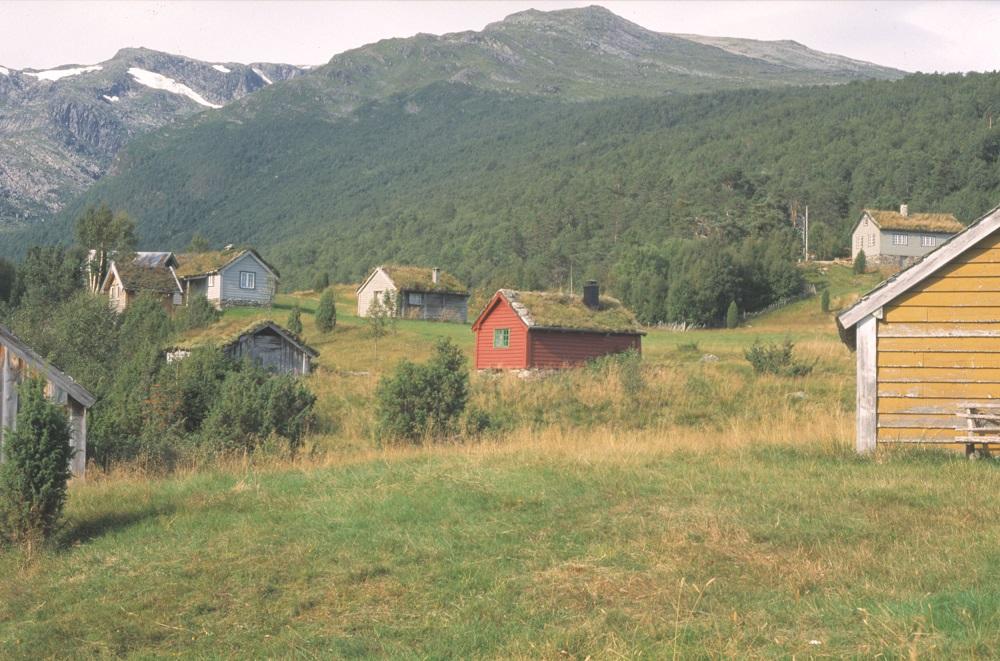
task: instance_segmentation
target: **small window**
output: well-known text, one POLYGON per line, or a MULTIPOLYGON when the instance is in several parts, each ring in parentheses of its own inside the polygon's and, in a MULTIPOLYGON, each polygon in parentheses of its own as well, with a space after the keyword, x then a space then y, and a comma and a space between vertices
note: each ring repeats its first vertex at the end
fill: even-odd
POLYGON ((505 328, 501 329, 494 329, 493 344, 494 348, 509 348, 509 329, 505 328))
POLYGON ((421 306, 423 303, 422 293, 408 293, 408 304, 412 306, 421 306))
POLYGON ((899 245, 903 246, 908 245, 908 236, 904 234, 894 234, 892 239, 893 245, 899 245))
POLYGON ((240 271, 240 289, 255 289, 255 272, 246 272, 240 271))
POLYGON ((876 243, 876 238, 874 234, 869 235, 869 247, 874 247, 876 243))
POLYGON ((921 247, 936 247, 936 237, 932 236, 921 236, 921 247))

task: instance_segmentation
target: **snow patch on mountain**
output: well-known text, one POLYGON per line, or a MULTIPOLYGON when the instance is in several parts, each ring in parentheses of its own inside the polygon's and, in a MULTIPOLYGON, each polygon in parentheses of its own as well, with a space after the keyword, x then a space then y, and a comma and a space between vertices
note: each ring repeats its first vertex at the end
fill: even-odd
POLYGON ((88 66, 62 69, 56 69, 33 72, 25 72, 25 75, 31 76, 40 80, 51 81, 57 81, 63 78, 93 72, 99 71, 104 68, 100 65, 92 65, 88 66))
POLYGON ((184 96, 203 106, 215 109, 220 109, 224 106, 212 103, 186 85, 160 74, 135 67, 130 67, 128 72, 137 82, 145 86, 184 96))
POLYGON ((268 86, 274 83, 264 72, 257 68, 252 67, 252 72, 259 76, 268 86))
POLYGON ((220 64, 213 64, 212 68, 222 73, 226 74, 231 73, 231 70, 225 66, 220 64))
POLYGON ((4 67, 0 66, 0 75, 9 76, 10 73, 8 69, 4 67))
POLYGON ((110 102, 117 102, 120 100, 118 96, 114 95, 111 96, 107 95, 101 95, 103 96, 101 97, 110 102))

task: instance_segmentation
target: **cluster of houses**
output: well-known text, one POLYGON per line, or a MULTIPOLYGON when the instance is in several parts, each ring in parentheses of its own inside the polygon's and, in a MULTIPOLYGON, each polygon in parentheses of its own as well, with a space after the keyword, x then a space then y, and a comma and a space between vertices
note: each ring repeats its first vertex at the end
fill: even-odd
MULTIPOLYGON (((875 265, 905 267, 836 317, 841 337, 857 355, 857 451, 870 452, 879 443, 964 443, 968 449, 1000 442, 1000 207, 965 228, 949 214, 910 214, 905 204, 897 211, 865 210, 852 232, 852 256, 863 251, 875 265)), ((578 365, 599 356, 641 348, 642 331, 633 314, 614 298, 601 296, 596 282, 588 281, 581 295, 499 289, 473 321, 475 369, 521 370, 552 369, 578 365)), ((141 294, 158 296, 168 311, 203 295, 216 308, 272 305, 280 275, 255 250, 226 250, 186 255, 167 252, 139 252, 127 264, 112 263, 100 289, 116 310, 123 311, 141 294)), ((386 304, 382 313, 412 319, 467 323, 470 290, 454 276, 437 268, 386 265, 376 268, 357 289, 358 315, 364 318, 386 304)), ((29 371, 44 376, 50 396, 68 409, 76 452, 72 468, 77 475, 85 469, 86 415, 95 398, 67 375, 55 369, 0 324, 0 433, 15 426, 18 380, 29 371)), ((258 322, 220 343, 223 352, 236 359, 249 359, 277 372, 307 375, 318 353, 293 333, 270 320, 258 322)), ((168 360, 183 359, 193 347, 184 345, 168 352, 168 360)))

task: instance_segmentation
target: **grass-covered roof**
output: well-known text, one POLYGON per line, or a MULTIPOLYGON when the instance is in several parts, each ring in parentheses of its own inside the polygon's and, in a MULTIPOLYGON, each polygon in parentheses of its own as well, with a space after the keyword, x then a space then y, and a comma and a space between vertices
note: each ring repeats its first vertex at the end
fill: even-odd
POLYGON ((437 283, 433 282, 433 268, 395 265, 386 265, 381 268, 390 276, 399 291, 469 294, 469 288, 453 275, 441 269, 437 283))
POLYGON ((887 210, 873 210, 867 209, 866 211, 879 226, 882 230, 917 231, 943 233, 956 233, 962 231, 964 227, 955 216, 949 213, 909 213, 905 217, 897 211, 887 210))
POLYGON ((320 355, 317 351, 305 343, 301 337, 270 319, 257 319, 246 326, 235 332, 231 331, 224 333, 213 333, 210 329, 174 344, 172 348, 183 350, 192 350, 199 347, 212 346, 224 349, 236 343, 244 336, 254 334, 267 328, 271 328, 288 339, 314 357, 320 355))
POLYGON ((135 263, 127 263, 125 264, 115 264, 116 270, 120 278, 122 287, 127 291, 138 292, 171 293, 181 292, 173 272, 167 267, 148 267, 139 265, 135 263))
POLYGON ((633 314, 617 299, 606 296, 600 296, 598 309, 592 309, 584 305, 582 297, 568 294, 501 289, 500 292, 512 306, 528 327, 582 331, 590 331, 610 333, 641 333, 641 327, 633 314))
POLYGON ((182 278, 195 277, 215 273, 244 254, 249 252, 276 275, 279 275, 276 269, 268 263, 253 249, 228 249, 230 250, 210 251, 195 253, 186 253, 177 255, 178 266, 176 270, 178 276, 182 278))

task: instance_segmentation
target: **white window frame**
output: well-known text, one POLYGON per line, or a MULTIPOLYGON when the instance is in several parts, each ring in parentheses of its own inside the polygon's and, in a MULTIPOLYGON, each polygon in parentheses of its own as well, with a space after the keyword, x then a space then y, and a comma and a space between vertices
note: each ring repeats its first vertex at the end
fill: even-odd
POLYGON ((931 236, 921 236, 921 247, 937 247, 937 237, 931 236))
POLYGON ((510 349, 510 328, 497 328, 493 330, 493 349, 510 349))
POLYGON ((239 287, 243 290, 252 290, 256 289, 256 273, 252 271, 240 271, 240 278, 239 287))
POLYGON ((908 246, 908 235, 895 233, 892 236, 892 244, 900 246, 908 246))
POLYGON ((875 234, 870 234, 869 237, 869 247, 874 247, 876 244, 876 238, 875 234))
POLYGON ((415 306, 423 306, 423 294, 418 292, 409 292, 407 296, 407 301, 408 305, 415 306))

